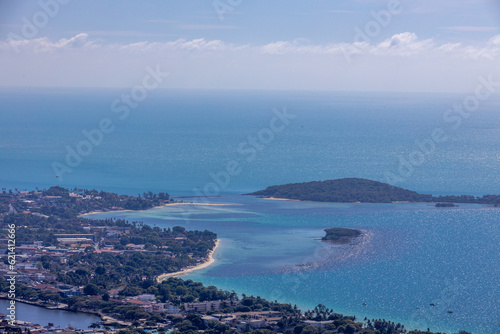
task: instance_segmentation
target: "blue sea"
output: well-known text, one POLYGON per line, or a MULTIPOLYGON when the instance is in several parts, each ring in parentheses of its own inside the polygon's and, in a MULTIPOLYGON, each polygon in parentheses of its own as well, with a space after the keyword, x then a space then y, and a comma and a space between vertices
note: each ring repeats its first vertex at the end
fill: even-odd
POLYGON ((119 110, 114 102, 131 90, 61 89, 31 89, 1 88, 0 93, 0 182, 3 188, 31 189, 53 186, 92 188, 130 194, 152 191, 166 191, 181 200, 225 205, 172 206, 145 211, 99 214, 94 217, 121 217, 163 227, 181 225, 194 229, 208 229, 218 233, 222 243, 215 255, 216 263, 205 270, 192 273, 188 278, 229 290, 292 303, 306 309, 321 303, 340 313, 372 318, 382 318, 404 323, 406 327, 456 332, 461 329, 488 334, 499 332, 499 304, 500 258, 498 253, 500 216, 497 209, 482 205, 470 205, 441 209, 418 203, 368 204, 348 204, 275 201, 240 195, 271 185, 348 177, 359 177, 385 182, 427 194, 500 194, 500 156, 498 148, 500 137, 500 99, 497 95, 484 102, 467 118, 452 122, 448 110, 465 99, 468 94, 381 93, 157 90, 135 105, 119 110), (348 246, 329 246, 320 242, 324 229, 332 226, 355 227, 365 231, 363 240, 348 246), (198 195, 211 195, 206 198, 190 198, 198 195))

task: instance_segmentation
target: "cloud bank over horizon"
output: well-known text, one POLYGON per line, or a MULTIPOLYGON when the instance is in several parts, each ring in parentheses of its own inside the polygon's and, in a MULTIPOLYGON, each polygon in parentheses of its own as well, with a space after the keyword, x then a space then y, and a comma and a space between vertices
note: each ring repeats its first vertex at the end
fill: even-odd
POLYGON ((29 86, 128 87, 136 82, 146 66, 159 66, 171 74, 164 84, 165 88, 222 89, 274 89, 380 91, 423 91, 448 92, 469 91, 477 76, 492 74, 499 77, 500 61, 500 34, 492 34, 490 38, 480 42, 444 42, 429 38, 420 38, 414 32, 401 32, 379 42, 362 40, 349 43, 313 43, 306 39, 285 40, 262 44, 236 44, 217 39, 196 38, 192 39, 179 38, 171 41, 159 42, 140 41, 128 43, 108 42, 85 33, 78 33, 71 37, 52 40, 47 37, 20 40, 10 39, 0 42, 0 62, 10 65, 4 68, 0 81, 0 86, 29 86))

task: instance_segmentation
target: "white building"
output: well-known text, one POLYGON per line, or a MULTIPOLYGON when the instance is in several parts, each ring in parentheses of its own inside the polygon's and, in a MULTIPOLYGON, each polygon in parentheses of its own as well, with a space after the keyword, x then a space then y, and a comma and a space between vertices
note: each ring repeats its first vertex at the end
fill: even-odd
POLYGON ((136 297, 137 300, 146 301, 154 301, 156 298, 154 294, 143 294, 136 297))
POLYGON ((185 303, 184 305, 184 309, 188 312, 205 312, 213 310, 217 310, 221 307, 222 301, 220 300, 216 300, 218 301, 208 301, 197 303, 185 303))

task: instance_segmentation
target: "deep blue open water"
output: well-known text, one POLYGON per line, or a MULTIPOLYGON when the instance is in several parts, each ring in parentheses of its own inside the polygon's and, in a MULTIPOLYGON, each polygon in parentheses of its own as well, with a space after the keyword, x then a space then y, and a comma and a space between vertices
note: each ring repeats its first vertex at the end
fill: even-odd
POLYGON ((169 207, 142 212, 110 214, 161 226, 185 225, 189 228, 214 230, 222 239, 216 264, 188 277, 222 288, 293 303, 306 308, 322 303, 342 313, 401 321, 408 327, 430 328, 449 332, 461 329, 487 334, 499 332, 499 210, 485 206, 465 205, 450 209, 439 209, 423 204, 327 204, 272 201, 240 195, 269 185, 346 177, 360 177, 387 182, 423 193, 440 194, 500 194, 499 154, 500 122, 498 97, 486 101, 456 129, 442 118, 445 112, 468 95, 298 92, 155 91, 121 120, 111 107, 112 102, 128 90, 2 89, 0 93, 0 182, 4 188, 30 189, 55 185, 90 188, 133 194, 149 191, 166 191, 175 196, 216 195, 208 201, 234 204, 226 206, 169 207), (327 247, 319 241, 324 228, 333 226, 357 227, 366 231, 366 239, 351 247, 327 247), (97 144, 89 146, 82 130, 93 131, 103 119, 112 123, 113 131, 94 138, 97 144), (66 160, 68 152, 79 150, 87 154, 69 166, 66 160), (428 144, 434 129, 441 129, 447 140, 428 144), (285 109, 290 116, 285 122, 273 119, 285 109), (227 178, 227 169, 236 171, 227 178))

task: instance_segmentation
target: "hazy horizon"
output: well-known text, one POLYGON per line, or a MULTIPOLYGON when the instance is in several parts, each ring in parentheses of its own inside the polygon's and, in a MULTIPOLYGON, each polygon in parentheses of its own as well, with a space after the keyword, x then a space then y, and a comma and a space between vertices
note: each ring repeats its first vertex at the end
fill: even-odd
POLYGON ((40 1, 29 0, 21 2, 0 2, 0 60, 3 65, 0 86, 71 87, 132 87, 142 80, 148 67, 164 74, 159 87, 178 89, 302 90, 416 92, 472 92, 479 76, 500 78, 500 6, 493 0, 469 1, 358 1, 314 2, 214 1, 160 1, 134 2, 46 0, 40 1))

